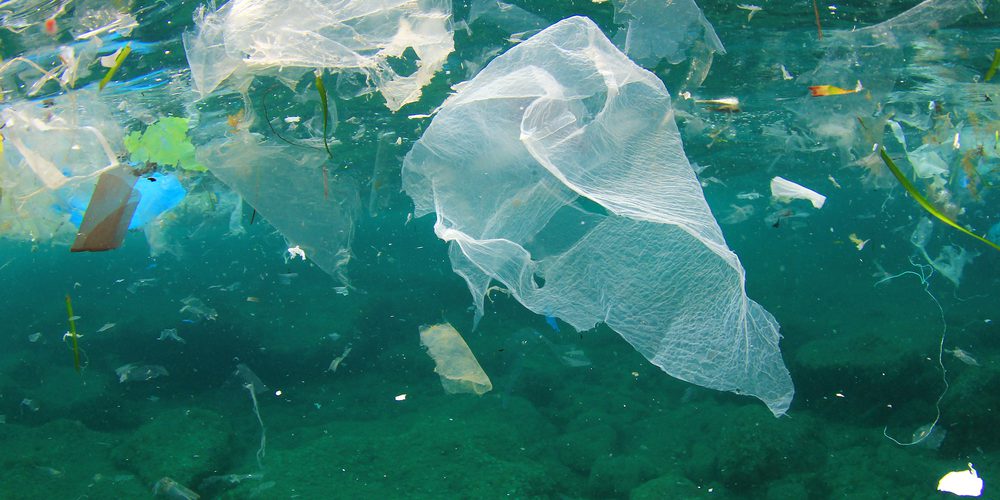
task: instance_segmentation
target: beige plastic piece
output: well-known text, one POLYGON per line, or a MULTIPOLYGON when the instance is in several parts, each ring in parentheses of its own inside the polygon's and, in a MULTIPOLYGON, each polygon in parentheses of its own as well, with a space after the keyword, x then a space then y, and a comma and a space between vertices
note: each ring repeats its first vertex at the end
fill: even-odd
POLYGON ((439 374, 443 388, 448 394, 465 393, 481 395, 492 390, 492 384, 489 378, 460 334, 448 323, 443 323, 437 325, 420 327, 420 343, 427 348, 429 354, 436 362, 435 372, 439 374))

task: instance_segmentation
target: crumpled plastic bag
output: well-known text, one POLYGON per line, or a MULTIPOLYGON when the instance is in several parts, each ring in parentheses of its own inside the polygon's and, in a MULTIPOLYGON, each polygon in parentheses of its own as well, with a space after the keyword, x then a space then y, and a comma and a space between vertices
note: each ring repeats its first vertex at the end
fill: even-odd
POLYGON ((581 331, 605 322, 649 360, 672 376, 709 388, 757 396, 778 416, 787 410, 794 391, 778 347, 778 322, 764 309, 745 295, 743 267, 726 244, 683 150, 667 90, 656 76, 632 63, 588 18, 574 17, 559 22, 499 56, 470 81, 458 85, 404 161, 403 185, 415 204, 416 216, 437 212, 436 234, 448 242, 453 270, 467 281, 481 317, 488 286, 497 281, 529 310, 563 320, 581 331))

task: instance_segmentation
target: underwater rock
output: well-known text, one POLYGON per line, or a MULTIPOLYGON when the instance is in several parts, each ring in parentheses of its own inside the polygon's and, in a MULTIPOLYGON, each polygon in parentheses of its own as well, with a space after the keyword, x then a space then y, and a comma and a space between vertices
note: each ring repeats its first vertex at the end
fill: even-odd
POLYGON ((147 423, 132 432, 126 440, 112 450, 112 456, 119 466, 135 473, 145 483, 151 485, 168 476, 183 484, 195 484, 195 479, 213 471, 227 470, 237 455, 232 445, 232 430, 227 420, 220 415, 206 410, 193 408, 170 410, 157 414, 147 423))
POLYGON ((588 482, 589 493, 594 497, 603 498, 615 497, 628 494, 633 489, 656 476, 656 471, 647 459, 643 456, 627 455, 622 456, 605 454, 598 457, 592 465, 588 482))
POLYGON ((557 455, 562 463, 577 472, 583 474, 589 474, 592 466, 597 459, 615 447, 617 440, 617 433, 610 425, 600 424, 582 430, 564 433, 557 441, 556 446, 557 455))
POLYGON ((725 492, 719 487, 699 486, 683 476, 669 473, 646 482, 632 490, 629 496, 630 500, 659 500, 671 498, 697 499, 702 498, 726 498, 725 492))
POLYGON ((727 418, 716 448, 718 476, 725 484, 735 489, 743 488, 771 480, 796 471, 807 471, 823 459, 822 455, 817 455, 815 451, 823 448, 822 444, 812 438, 812 420, 803 414, 793 422, 770 419, 756 408, 750 407, 733 408, 727 418))

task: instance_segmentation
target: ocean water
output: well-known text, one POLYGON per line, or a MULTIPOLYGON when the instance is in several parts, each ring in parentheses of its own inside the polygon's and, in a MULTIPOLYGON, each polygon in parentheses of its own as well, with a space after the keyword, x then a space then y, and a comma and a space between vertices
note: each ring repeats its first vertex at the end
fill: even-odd
MULTIPOLYGON (((173 1, 69 2, 0 2, 0 54, 7 63, 22 55, 59 78, 61 45, 109 56, 126 40, 132 49, 101 93, 95 88, 108 69, 93 61, 72 83, 38 82, 43 73, 15 62, 0 69, 5 140, 0 175, 0 319, 0 498, 174 498, 183 487, 207 498, 932 498, 943 475, 975 467, 990 498, 1000 477, 1000 437, 995 424, 1000 403, 1000 252, 934 217, 892 176, 875 152, 883 145, 933 209, 981 236, 1000 225, 1000 78, 984 81, 1000 43, 1000 4, 959 1, 899 1, 830 3, 774 0, 754 6, 704 1, 699 5, 724 46, 700 83, 688 71, 706 63, 704 52, 687 52, 682 62, 645 65, 667 85, 684 148, 726 241, 746 270, 746 294, 773 314, 781 328, 780 352, 796 389, 788 414, 777 418, 756 398, 708 389, 668 376, 606 324, 580 332, 554 314, 535 314, 502 290, 491 290, 478 325, 470 289, 449 262, 449 245, 434 234, 435 215, 416 217, 399 175, 403 160, 454 87, 538 29, 573 15, 589 16, 609 37, 622 29, 612 1, 513 1, 506 17, 471 18, 467 1, 451 5, 455 47, 415 101, 392 113, 379 91, 364 93, 365 76, 329 70, 323 73, 331 115, 326 126, 312 71, 262 70, 238 93, 232 81, 207 96, 196 93, 182 35, 199 30, 194 20, 203 2, 173 1), (116 156, 128 157, 123 137, 169 115, 189 119, 188 136, 207 171, 160 167, 180 179, 187 196, 107 252, 70 252, 80 223, 70 221, 72 193, 44 187, 23 162, 14 110, 73 132, 90 125, 104 132, 116 156), (447 393, 420 336, 420 327, 446 322, 456 327, 493 385, 484 395, 447 393), (125 36, 102 32, 102 49, 74 41, 104 8, 104 25, 129 12, 138 24, 125 36), (823 207, 772 198, 769 183, 778 175, 826 195, 823 207), (254 163, 263 150, 218 149, 249 132, 265 139, 286 161, 254 163), (235 196, 231 177, 253 164, 258 177, 235 196), (846 93, 811 97, 809 86, 834 85, 846 93), (326 259, 339 245, 351 256, 342 266, 326 259), (738 97, 738 113, 707 101, 738 97), (305 260, 288 252, 302 240, 305 260), (329 204, 309 205, 306 192, 329 204), (885 27, 870 39, 864 27, 885 27)), ((58 132, 33 145, 42 155, 59 148, 64 176, 94 141, 58 132)), ((415 70, 412 52, 390 61, 400 75, 415 70)), ((95 181, 92 175, 82 192, 85 208, 95 181)))

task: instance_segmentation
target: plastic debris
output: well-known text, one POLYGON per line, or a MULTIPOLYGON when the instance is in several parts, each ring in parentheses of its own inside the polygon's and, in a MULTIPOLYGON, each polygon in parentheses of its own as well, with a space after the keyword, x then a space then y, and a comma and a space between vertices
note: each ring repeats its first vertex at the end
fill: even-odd
POLYGON ((228 138, 217 139, 197 150, 199 162, 209 167, 212 174, 235 191, 289 241, 297 243, 286 252, 286 258, 307 257, 324 271, 345 285, 349 283, 345 268, 351 258, 350 247, 354 232, 354 223, 360 211, 358 190, 354 182, 343 176, 326 185, 323 181, 322 165, 328 160, 325 152, 293 147, 264 140, 262 136, 243 131, 228 138), (271 178, 273 182, 260 182, 271 178))
POLYGON ((694 100, 697 103, 711 106, 711 110, 718 112, 722 112, 737 113, 741 111, 739 98, 734 97, 727 97, 723 98, 715 99, 694 100))
POLYGON ((170 329, 165 329, 161 331, 159 336, 157 340, 161 341, 166 340, 172 340, 186 345, 186 341, 178 335, 178 329, 172 328, 170 329))
POLYGON ((817 209, 821 209, 825 203, 826 197, 816 192, 781 177, 774 177, 771 181, 770 186, 772 199, 778 201, 787 203, 794 199, 800 199, 808 201, 817 209))
POLYGON ((911 442, 921 447, 928 449, 939 449, 947 435, 947 430, 938 425, 929 423, 919 427, 914 431, 911 442))
POLYGON ((163 477, 155 483, 153 490, 153 494, 158 497, 162 496, 172 500, 198 500, 201 496, 193 491, 169 477, 163 477))
POLYGON ((287 248, 287 251, 289 255, 290 259, 294 260, 296 257, 300 257, 302 261, 306 260, 305 250, 302 250, 300 246, 296 245, 296 246, 287 248))
POLYGON ((848 236, 851 243, 855 245, 858 251, 861 251, 870 240, 863 240, 859 237, 858 237, 856 233, 852 233, 848 236))
POLYGON ((439 374, 443 389, 449 394, 464 393, 475 394, 480 396, 493 389, 492 383, 479 364, 475 356, 459 333, 448 323, 420 327, 420 341, 436 364, 435 372, 439 374))
POLYGON ((967 352, 960 348, 957 347, 949 350, 947 348, 944 352, 948 353, 952 355, 957 359, 967 365, 976 367, 980 366, 977 360, 973 357, 967 352))
POLYGON ((979 477, 977 472, 969 462, 967 470, 949 472, 940 479, 937 488, 938 491, 949 492, 961 496, 980 496, 985 482, 979 477))
POLYGON ((157 365, 142 365, 130 363, 114 369, 117 376, 118 375, 120 383, 139 381, 146 381, 163 376, 169 376, 168 372, 164 367, 157 365))
POLYGON ((216 310, 208 306, 199 299, 193 296, 190 296, 180 300, 183 306, 178 312, 190 314, 195 317, 196 320, 215 320, 218 318, 218 314, 216 310))
MULTIPOLYGON (((694 0, 678 0, 667 2, 656 0, 613 0, 615 7, 615 22, 623 27, 614 40, 616 45, 633 60, 646 67, 653 68, 662 58, 671 64, 678 64, 697 52, 704 50, 704 61, 707 66, 711 66, 712 54, 717 53, 725 54, 725 50, 714 29, 694 0)), ((696 80, 695 87, 702 82, 696 80)))
POLYGON ((256 74, 280 70, 284 79, 298 80, 311 70, 324 68, 336 72, 360 72, 377 87, 392 111, 420 98, 422 89, 442 67, 447 57, 455 49, 451 28, 451 1, 442 0, 389 1, 376 5, 367 0, 357 0, 338 3, 336 8, 320 0, 289 2, 282 0, 231 0, 212 13, 201 8, 195 13, 196 32, 184 34, 183 40, 195 87, 204 98, 227 79, 234 89, 245 88, 256 74), (408 75, 398 74, 389 64, 389 59, 405 57, 408 50, 416 56, 414 71, 408 75))
POLYGON ((470 5, 468 19, 468 23, 472 25, 481 20, 487 20, 508 33, 526 35, 534 34, 549 25, 544 19, 521 8, 511 3, 504 2, 500 0, 473 0, 470 5))
POLYGON ((244 386, 250 385, 254 394, 259 394, 270 390, 255 373, 245 363, 239 363, 236 368, 234 375, 240 379, 244 386))
POLYGON ((352 346, 346 347, 341 355, 333 359, 329 365, 326 371, 335 373, 344 359, 348 356, 352 349, 352 346))
POLYGON ((792 383, 778 349, 778 324, 771 315, 745 295, 743 269, 736 255, 727 247, 692 168, 684 154, 669 95, 660 79, 632 62, 611 43, 590 19, 575 16, 557 23, 499 56, 446 100, 404 161, 403 187, 414 201, 416 216, 437 212, 436 234, 449 243, 453 270, 465 279, 475 299, 477 318, 482 316, 488 288, 495 281, 535 314, 551 315, 581 331, 603 322, 622 336, 646 358, 672 376, 707 387, 757 396, 777 415, 783 414, 792 398, 792 383), (660 293, 668 289, 685 293, 660 293))
POLYGON ((747 22, 749 23, 754 15, 758 12, 763 10, 763 8, 759 6, 750 4, 738 4, 737 8, 748 11, 747 22))

